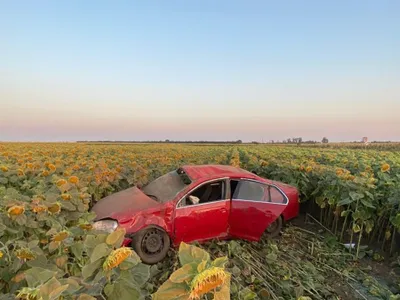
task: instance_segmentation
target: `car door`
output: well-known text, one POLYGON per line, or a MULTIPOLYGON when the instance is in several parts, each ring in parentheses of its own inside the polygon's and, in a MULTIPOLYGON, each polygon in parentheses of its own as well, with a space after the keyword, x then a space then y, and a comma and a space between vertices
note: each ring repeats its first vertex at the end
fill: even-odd
POLYGON ((244 179, 230 181, 231 199, 231 208, 229 224, 230 228, 229 235, 235 238, 243 238, 251 240, 258 240, 269 225, 277 219, 282 213, 288 202, 286 195, 279 189, 276 186, 252 180, 244 179))
POLYGON ((227 196, 227 178, 214 180, 203 183, 193 189, 182 197, 178 202, 175 210, 174 227, 174 244, 178 244, 182 241, 187 242, 208 240, 214 238, 226 238, 228 235, 228 226, 230 207, 230 200, 227 196), (199 198, 199 203, 193 204, 189 202, 189 196, 194 196, 199 198))

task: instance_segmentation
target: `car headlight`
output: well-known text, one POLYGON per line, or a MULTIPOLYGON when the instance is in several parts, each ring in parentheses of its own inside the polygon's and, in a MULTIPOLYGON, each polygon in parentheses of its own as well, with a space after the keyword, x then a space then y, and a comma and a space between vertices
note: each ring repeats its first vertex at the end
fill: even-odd
POLYGON ((93 229, 103 231, 107 231, 105 232, 111 233, 116 230, 116 229, 118 226, 118 222, 114 220, 102 220, 100 221, 94 222, 93 227, 93 229))

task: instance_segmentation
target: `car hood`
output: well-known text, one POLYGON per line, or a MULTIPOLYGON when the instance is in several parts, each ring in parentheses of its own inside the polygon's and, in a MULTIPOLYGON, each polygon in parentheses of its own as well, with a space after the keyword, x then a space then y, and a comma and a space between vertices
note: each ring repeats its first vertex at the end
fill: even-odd
POLYGON ((160 206, 160 203, 152 199, 143 193, 140 189, 136 187, 132 187, 122 191, 118 192, 106 197, 101 199, 93 206, 92 211, 96 213, 96 217, 95 221, 106 218, 120 219, 122 217, 129 217, 133 214, 139 211, 150 208, 160 206))

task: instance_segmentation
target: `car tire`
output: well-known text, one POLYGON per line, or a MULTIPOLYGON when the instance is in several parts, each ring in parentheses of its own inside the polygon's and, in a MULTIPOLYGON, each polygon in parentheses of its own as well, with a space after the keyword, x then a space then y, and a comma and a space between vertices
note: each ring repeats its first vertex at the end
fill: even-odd
POLYGON ((283 220, 282 216, 279 216, 275 221, 268 226, 264 233, 264 235, 268 238, 273 238, 278 237, 283 227, 283 220))
POLYGON ((148 227, 140 231, 133 236, 132 243, 132 247, 139 256, 144 264, 154 264, 164 259, 167 254, 170 247, 170 239, 167 233, 162 229, 153 225, 152 227, 148 227))

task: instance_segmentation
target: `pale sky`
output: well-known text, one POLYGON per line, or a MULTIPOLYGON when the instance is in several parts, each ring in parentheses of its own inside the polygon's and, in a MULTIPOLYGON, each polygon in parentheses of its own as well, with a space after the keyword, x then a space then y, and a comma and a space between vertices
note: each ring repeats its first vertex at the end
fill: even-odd
POLYGON ((0 1, 0 141, 143 140, 237 140, 280 140, 292 137, 319 140, 326 136, 332 141, 354 141, 368 135, 370 140, 400 140, 400 1, 282 1, 160 1, 0 1))

